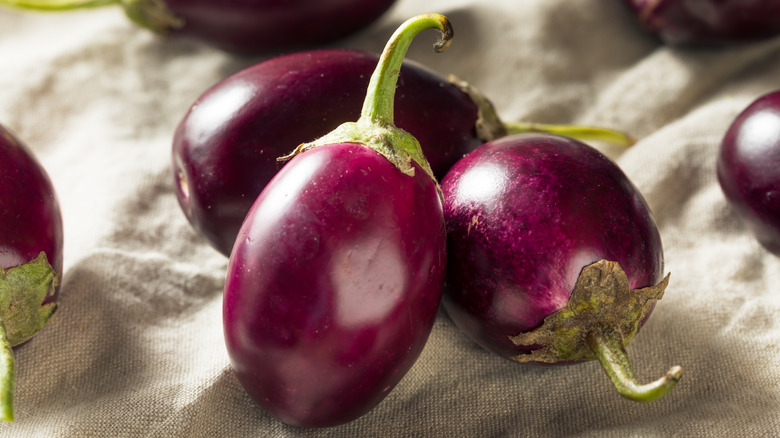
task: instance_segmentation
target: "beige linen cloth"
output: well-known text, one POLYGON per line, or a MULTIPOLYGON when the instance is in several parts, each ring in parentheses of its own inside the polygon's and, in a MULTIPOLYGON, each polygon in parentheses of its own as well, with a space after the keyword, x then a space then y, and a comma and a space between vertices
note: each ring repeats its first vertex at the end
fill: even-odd
POLYGON ((780 38, 730 48, 691 50, 667 48, 641 32, 617 0, 404 0, 400 0, 382 19, 360 34, 331 45, 378 52, 401 21, 422 12, 440 12, 450 17, 457 33, 449 52, 433 54, 434 33, 419 35, 408 57, 473 83, 490 97, 506 120, 605 125, 628 131, 640 139, 632 149, 595 145, 615 160, 645 195, 661 230, 671 284, 649 321, 628 349, 640 382, 650 382, 674 365, 682 365, 685 375, 675 390, 659 401, 640 405, 617 395, 597 362, 561 367, 529 367, 494 356, 472 343, 441 311, 421 358, 385 401, 361 419, 339 427, 316 430, 293 428, 277 421, 252 402, 231 372, 222 337, 221 296, 227 260, 193 232, 175 201, 170 165, 171 135, 190 104, 213 83, 264 58, 236 57, 191 40, 160 38, 131 24, 117 7, 54 15, 0 9, 0 122, 25 141, 49 172, 61 201, 65 227, 65 263, 60 310, 49 326, 17 352, 16 423, 0 425, 1 437, 448 437, 565 436, 585 437, 666 436, 780 436, 780 258, 763 251, 727 205, 716 180, 715 163, 720 140, 730 121, 757 96, 780 88, 780 38))

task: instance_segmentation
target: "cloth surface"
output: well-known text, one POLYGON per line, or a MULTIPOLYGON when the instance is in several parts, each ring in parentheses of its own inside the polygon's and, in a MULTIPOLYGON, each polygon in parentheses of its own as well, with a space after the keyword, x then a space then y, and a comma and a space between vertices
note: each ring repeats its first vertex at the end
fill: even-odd
POLYGON ((502 359, 478 347, 441 312, 422 355, 400 384, 371 413, 346 425, 325 429, 302 429, 284 425, 260 409, 245 393, 230 369, 222 335, 221 297, 227 261, 192 230, 175 201, 170 161, 172 133, 191 103, 212 84, 266 57, 237 57, 192 40, 158 37, 131 24, 117 7, 56 14, 0 10, 0 122, 33 149, 55 185, 64 214, 65 262, 59 313, 43 331, 17 351, 16 422, 0 425, 0 437, 323 437, 686 436, 780 436, 780 261, 757 243, 728 206, 716 180, 715 165, 720 140, 732 119, 757 96, 780 88, 780 38, 732 47, 694 50, 665 47, 641 31, 619 1, 589 0, 400 1, 377 22, 354 36, 330 45, 379 52, 400 22, 421 12, 441 12, 450 18, 457 34, 448 52, 433 54, 433 36, 420 35, 407 57, 470 82, 492 99, 503 119, 608 126, 634 134, 640 141, 629 149, 593 144, 617 162, 652 207, 665 246, 665 270, 672 275, 667 293, 628 350, 640 382, 651 382, 675 364, 683 367, 683 379, 667 397, 645 405, 620 398, 596 361, 560 367, 526 366, 502 359))

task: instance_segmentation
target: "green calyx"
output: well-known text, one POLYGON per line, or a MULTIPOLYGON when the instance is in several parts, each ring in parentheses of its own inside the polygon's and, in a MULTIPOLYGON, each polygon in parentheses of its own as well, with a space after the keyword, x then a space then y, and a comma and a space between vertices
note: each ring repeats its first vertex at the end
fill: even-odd
POLYGON ((658 284, 646 288, 630 290, 627 276, 616 262, 603 260, 583 268, 566 306, 546 318, 541 326, 534 330, 509 337, 512 342, 520 346, 541 345, 540 349, 533 350, 529 353, 512 357, 519 362, 540 362, 553 363, 563 361, 598 360, 619 393, 625 397, 637 401, 651 401, 661 397, 670 391, 680 379, 682 369, 676 365, 657 381, 644 385, 637 383, 625 348, 639 331, 642 322, 652 309, 654 303, 662 298, 669 279, 668 275, 658 284))
POLYGON ((165 34, 173 30, 182 28, 185 24, 183 19, 174 14, 163 0, 117 0, 130 20, 143 27, 151 30, 157 33, 165 34))
POLYGON ((491 101, 473 85, 460 79, 454 75, 451 74, 447 76, 447 81, 469 97, 469 98, 475 105, 477 109, 477 119, 475 123, 475 130, 478 138, 484 142, 488 142, 509 134, 508 130, 500 118, 491 101))
POLYGON ((47 260, 45 253, 41 252, 37 258, 25 264, 5 270, 0 268, 0 420, 13 422, 13 396, 15 369, 13 347, 30 339, 47 324, 55 312, 57 307, 55 303, 41 304, 52 296, 59 282, 59 277, 47 260))
POLYGON ((447 18, 439 14, 424 14, 412 18, 403 23, 390 38, 371 77, 360 117, 357 122, 344 123, 328 134, 312 142, 300 145, 289 155, 279 158, 280 161, 287 160, 300 153, 313 148, 330 144, 345 143, 355 143, 364 145, 384 156, 402 172, 408 175, 414 175, 414 168, 412 163, 416 163, 435 181, 431 168, 424 156, 419 143, 411 134, 394 125, 394 99, 398 76, 405 55, 413 39, 423 30, 435 28, 441 32, 441 37, 434 46, 435 52, 442 52, 448 47, 453 37, 453 30, 447 18))
POLYGON ((328 134, 312 142, 301 145, 291 154, 278 160, 286 160, 297 154, 313 148, 330 144, 349 143, 356 143, 364 145, 381 154, 392 163, 403 173, 413 177, 415 172, 412 162, 417 162, 433 179, 433 174, 429 164, 422 153, 419 142, 409 133, 399 128, 392 126, 388 127, 372 123, 362 118, 355 122, 348 122, 341 125, 328 134))
POLYGON ((8 341, 12 347, 28 340, 44 327, 56 310, 56 303, 41 304, 52 295, 59 282, 58 276, 47 260, 45 253, 41 252, 36 259, 22 265, 5 270, 0 269, 0 320, 5 328, 8 341))

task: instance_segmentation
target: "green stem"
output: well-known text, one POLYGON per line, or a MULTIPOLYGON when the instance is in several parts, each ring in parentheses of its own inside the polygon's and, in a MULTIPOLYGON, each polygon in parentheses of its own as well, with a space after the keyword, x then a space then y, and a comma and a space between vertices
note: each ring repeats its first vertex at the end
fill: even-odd
POLYGON ((94 8, 118 4, 119 0, 0 0, 1 4, 17 8, 47 12, 56 12, 83 9, 94 8))
POLYGON ((557 134, 585 141, 595 140, 626 147, 633 145, 636 141, 630 136, 621 132, 599 127, 576 125, 563 125, 535 123, 513 122, 504 124, 508 134, 532 133, 537 132, 557 134))
POLYGON ((682 369, 678 366, 672 367, 664 376, 653 382, 643 385, 637 384, 624 344, 622 336, 618 333, 613 331, 598 333, 591 333, 587 338, 587 343, 599 361, 615 387, 622 396, 635 401, 648 402, 655 400, 663 396, 671 390, 681 378, 682 369))
POLYGON ((497 113, 491 101, 474 86, 450 74, 447 78, 448 82, 458 88, 470 98, 477 108, 477 119, 475 126, 478 138, 486 142, 508 135, 527 133, 549 133, 562 135, 584 141, 594 140, 626 147, 633 145, 635 141, 632 137, 624 133, 610 129, 598 127, 575 125, 547 124, 528 122, 503 122, 497 113))
POLYGON ((0 420, 11 423, 14 419, 13 404, 15 373, 15 361, 12 348, 8 340, 6 330, 4 324, 0 323, 0 420))
POLYGON ((419 143, 411 134, 395 126, 393 121, 394 99, 398 77, 404 57, 414 37, 424 30, 434 28, 440 30, 441 36, 434 46, 434 50, 439 53, 447 49, 453 37, 454 33, 449 21, 445 16, 433 13, 415 16, 403 23, 391 37, 384 49, 370 80, 360 117, 356 122, 346 122, 327 134, 311 142, 302 144, 289 154, 276 160, 286 161, 301 153, 314 148, 333 144, 348 143, 361 144, 372 149, 386 158, 403 173, 412 176, 415 172, 414 162, 434 181, 440 190, 429 164, 425 158, 419 143))
POLYGON ((439 53, 447 49, 453 37, 453 29, 446 17, 439 14, 432 13, 413 17, 402 24, 391 37, 382 54, 375 70, 370 80, 367 95, 362 109, 360 121, 368 121, 383 126, 392 126, 394 122, 393 118, 394 100, 399 71, 409 46, 414 38, 424 30, 434 28, 441 30, 441 37, 434 46, 434 50, 439 53))

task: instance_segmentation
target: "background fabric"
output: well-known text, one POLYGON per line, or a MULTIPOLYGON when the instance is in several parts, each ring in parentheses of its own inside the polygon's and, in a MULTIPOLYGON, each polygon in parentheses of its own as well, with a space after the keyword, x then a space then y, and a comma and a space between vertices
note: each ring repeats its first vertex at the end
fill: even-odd
POLYGON ((49 326, 17 352, 16 422, 0 425, 3 437, 323 437, 684 436, 779 436, 780 424, 780 261, 757 243, 729 208, 716 181, 715 162, 720 140, 732 119, 757 96, 780 88, 780 38, 728 48, 692 50, 665 47, 641 31, 618 0, 510 0, 401 0, 380 20, 357 35, 330 45, 378 52, 401 21, 422 12, 441 12, 450 18, 457 34, 449 51, 433 54, 433 34, 418 36, 407 56, 444 74, 451 73, 474 84, 492 99, 504 119, 603 125, 633 133, 640 141, 630 149, 594 145, 614 159, 647 198, 661 231, 670 286, 649 321, 628 349, 640 381, 648 383, 676 364, 683 367, 683 380, 660 401, 640 405, 617 395, 597 362, 561 367, 526 366, 493 356, 473 343, 441 312, 422 356, 389 397, 366 416, 340 427, 317 430, 294 428, 278 422, 251 401, 232 374, 222 338, 221 297, 227 260, 193 232, 175 201, 170 161, 172 132, 192 102, 212 84, 264 58, 233 56, 192 40, 160 38, 131 24, 117 7, 60 14, 42 14, 0 9, 0 121, 34 151, 53 179, 63 209, 65 232, 65 263, 60 310, 49 326))

